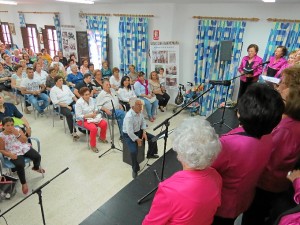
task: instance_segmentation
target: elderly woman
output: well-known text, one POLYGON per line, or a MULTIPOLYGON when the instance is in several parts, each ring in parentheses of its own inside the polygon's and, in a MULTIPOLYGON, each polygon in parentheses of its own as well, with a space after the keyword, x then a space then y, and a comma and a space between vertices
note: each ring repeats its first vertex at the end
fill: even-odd
POLYGON ((4 69, 3 65, 4 64, 0 63, 0 92, 4 91, 8 92, 11 91, 11 85, 7 85, 11 83, 11 74, 8 70, 4 69))
POLYGON ((33 63, 35 62, 31 61, 31 60, 28 54, 27 53, 23 53, 22 56, 23 60, 27 61, 26 62, 26 65, 29 67, 33 67, 33 63))
POLYGON ((276 73, 275 77, 278 78, 282 78, 282 71, 287 68, 294 66, 295 62, 296 56, 297 51, 294 51, 290 52, 290 53, 288 57, 287 63, 283 66, 282 66, 278 72, 279 73, 276 73))
POLYGON ((269 159, 272 152, 272 136, 270 134, 274 128, 280 121, 284 108, 284 104, 280 95, 277 91, 265 84, 252 84, 238 102, 238 116, 241 126, 232 130, 220 138, 222 149, 220 154, 213 164, 212 167, 218 171, 222 177, 223 182, 222 189, 222 204, 218 209, 214 220, 213 225, 233 225, 236 218, 248 209, 254 197, 256 184, 269 159))
POLYGON ((133 65, 129 65, 128 70, 129 68, 129 73, 126 75, 130 78, 131 84, 131 85, 135 85, 134 84, 138 78, 138 74, 135 70, 135 66, 133 65))
POLYGON ((143 221, 143 225, 172 224, 205 225, 210 225, 217 210, 221 203, 221 193, 222 181, 220 176, 217 171, 210 166, 220 151, 221 146, 219 141, 218 136, 208 122, 203 119, 197 118, 190 118, 181 123, 174 131, 173 150, 177 153, 177 157, 183 168, 183 170, 176 173, 166 180, 160 183, 152 204, 150 211, 143 221))
POLYGON ((108 78, 108 79, 112 76, 112 72, 110 68, 108 66, 108 62, 106 61, 105 60, 102 64, 102 68, 101 70, 103 78, 108 78))
POLYGON ((33 162, 32 170, 40 173, 44 173, 46 171, 40 167, 41 157, 39 153, 30 146, 32 145, 27 142, 27 138, 20 128, 14 127, 14 122, 13 118, 9 117, 5 117, 2 121, 3 130, 0 134, 0 151, 5 157, 9 158, 11 162, 15 165, 17 173, 21 183, 22 187, 22 192, 27 195, 28 191, 28 186, 26 182, 25 173, 24 166, 25 168, 24 157, 30 158, 33 162))
POLYGON ((292 67, 283 70, 283 79, 279 85, 278 90, 285 102, 285 110, 279 125, 272 131, 272 139, 273 145, 271 157, 264 169, 262 174, 259 179, 256 191, 256 195, 251 207, 243 216, 243 224, 263 224, 263 221, 269 217, 267 221, 272 225, 279 214, 276 214, 278 210, 274 208, 274 202, 278 201, 289 188, 290 187, 290 183, 286 177, 289 171, 293 170, 300 157, 300 104, 299 106, 300 98, 300 68, 292 67))
POLYGON ((274 56, 271 56, 269 60, 270 61, 267 65, 264 71, 264 75, 265 74, 268 76, 274 77, 278 77, 280 75, 278 74, 282 67, 284 67, 287 62, 287 61, 284 57, 286 56, 287 52, 287 48, 284 46, 278 46, 275 51, 274 54, 274 56))
POLYGON ((67 121, 68 127, 73 138, 75 140, 79 139, 79 137, 76 133, 76 129, 74 127, 72 111, 73 111, 73 106, 77 100, 77 99, 70 89, 67 85, 63 85, 64 79, 63 81, 63 77, 59 76, 56 76, 55 78, 54 76, 55 86, 51 88, 50 95, 51 100, 54 105, 59 105, 60 107, 60 113, 65 116, 67 121))
POLYGON ((115 66, 112 70, 113 74, 110 78, 109 80, 112 88, 116 90, 117 91, 119 89, 121 81, 121 78, 119 74, 119 69, 116 67, 115 66))
POLYGON ((90 92, 89 88, 85 87, 84 87, 79 90, 80 97, 81 96, 76 103, 75 108, 77 123, 82 126, 89 130, 90 134, 90 145, 93 152, 98 153, 99 151, 97 147, 96 146, 96 139, 98 127, 101 129, 99 137, 99 141, 103 143, 107 143, 106 137, 107 123, 104 119, 101 118, 101 114, 98 114, 98 111, 93 98, 90 97, 90 92))
POLYGON ((238 70, 240 74, 244 74, 244 75, 240 77, 240 87, 238 97, 240 98, 245 92, 250 85, 258 81, 259 77, 262 72, 262 66, 263 65, 259 66, 262 62, 262 58, 260 58, 257 54, 259 49, 257 45, 255 44, 250 44, 247 49, 248 55, 244 57, 243 58, 240 66, 238 70))
POLYGON ((87 59, 83 59, 82 61, 82 65, 80 67, 80 72, 83 74, 89 73, 89 69, 88 64, 89 66, 89 60, 87 59))
POLYGON ((92 82, 95 86, 96 87, 100 89, 98 90, 102 90, 103 81, 102 80, 102 74, 101 70, 97 69, 98 70, 95 70, 94 74, 94 78, 92 82))
POLYGON ((152 93, 150 87, 148 83, 148 79, 147 81, 144 76, 145 75, 143 72, 139 72, 138 78, 136 82, 134 84, 134 88, 136 96, 140 98, 144 101, 146 109, 148 116, 148 118, 150 122, 154 122, 155 118, 154 116, 157 108, 158 106, 158 102, 156 98, 154 93, 152 93))
POLYGON ((158 101, 159 108, 161 112, 164 112, 164 109, 167 105, 170 98, 170 97, 166 92, 165 88, 160 84, 159 76, 158 76, 156 71, 152 71, 150 74, 150 78, 149 82, 151 91, 155 94, 158 101))
POLYGON ((72 64, 74 65, 71 65, 71 69, 72 73, 68 74, 67 79, 67 83, 68 81, 69 86, 75 87, 77 83, 80 83, 83 79, 83 74, 80 72, 78 72, 78 68, 76 64, 72 64))
POLYGON ((130 83, 130 78, 128 76, 124 76, 121 81, 121 84, 119 89, 118 90, 118 96, 122 105, 124 105, 126 109, 126 111, 129 111, 130 107, 129 100, 136 97, 135 93, 132 89, 130 83))

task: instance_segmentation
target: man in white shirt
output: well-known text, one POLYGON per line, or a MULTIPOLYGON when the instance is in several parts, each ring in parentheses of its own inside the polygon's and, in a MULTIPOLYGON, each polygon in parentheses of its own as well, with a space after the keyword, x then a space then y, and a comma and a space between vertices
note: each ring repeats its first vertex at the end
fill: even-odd
POLYGON ((21 83, 20 85, 22 94, 26 95, 28 100, 38 112, 41 117, 44 113, 44 109, 49 105, 50 101, 49 97, 44 93, 42 93, 45 89, 45 85, 43 84, 42 83, 40 79, 36 78, 34 78, 34 73, 32 68, 27 68, 26 71, 27 74, 27 78, 22 79, 21 83), (38 101, 42 99, 42 103, 43 104, 39 105, 38 101))
POLYGON ((131 155, 132 163, 132 174, 133 178, 136 178, 137 174, 140 169, 137 159, 138 151, 138 146, 142 146, 144 140, 148 140, 148 147, 147 158, 158 158, 157 151, 158 151, 156 142, 152 142, 153 135, 148 133, 145 131, 146 127, 146 122, 142 113, 142 108, 143 104, 141 100, 135 97, 130 99, 130 104, 131 108, 126 114, 124 119, 123 130, 123 142, 127 145, 131 155))
POLYGON ((103 89, 99 94, 96 99, 96 105, 109 116, 112 116, 113 112, 113 108, 114 106, 115 112, 115 116, 117 120, 120 132, 121 137, 122 136, 122 132, 123 122, 125 115, 125 113, 121 108, 117 94, 114 89, 111 88, 110 83, 107 79, 104 79, 103 84, 103 89), (112 104, 113 101, 113 105, 112 104))

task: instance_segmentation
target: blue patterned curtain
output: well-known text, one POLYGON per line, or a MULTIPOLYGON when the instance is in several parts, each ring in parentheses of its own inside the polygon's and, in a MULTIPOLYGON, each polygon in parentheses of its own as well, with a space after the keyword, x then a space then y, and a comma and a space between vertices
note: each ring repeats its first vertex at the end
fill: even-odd
MULTIPOLYGON (((198 25, 198 32, 196 38, 196 45, 194 63, 195 67, 194 80, 196 84, 204 83, 205 90, 209 88, 208 80, 225 80, 230 79, 236 75, 241 55, 243 37, 246 24, 244 21, 231 21, 209 20, 199 20, 198 25), (233 41, 233 49, 231 61, 220 61, 219 55, 220 53, 220 45, 221 41, 233 41)), ((200 115, 206 115, 214 111, 224 99, 226 95, 227 87, 221 86, 216 86, 210 93, 203 96, 201 102, 200 115)), ((229 91, 228 99, 230 99, 234 90, 234 82, 232 82, 229 91)))
POLYGON ((107 17, 103 16, 86 16, 87 30, 89 48, 90 56, 90 60, 94 65, 96 70, 97 69, 101 69, 102 67, 102 62, 106 60, 107 60, 107 35, 108 21, 107 17))
POLYGON ((25 17, 24 13, 19 13, 19 15, 20 27, 26 27, 25 17))
POLYGON ((55 14, 53 18, 54 19, 54 23, 56 31, 58 44, 60 50, 62 50, 62 41, 61 30, 61 26, 59 14, 55 14))
POLYGON ((147 75, 147 65, 148 43, 148 18, 128 17, 120 17, 119 26, 119 47, 121 60, 120 69, 122 71, 125 73, 128 73, 128 67, 131 63, 136 66, 136 71, 143 71, 147 75))
POLYGON ((287 47, 288 51, 289 52, 298 49, 300 46, 300 24, 298 23, 292 23, 274 22, 274 27, 271 31, 268 40, 268 44, 265 51, 264 56, 264 61, 268 60, 270 56, 272 56, 273 55, 276 48, 278 46, 282 45, 287 47))

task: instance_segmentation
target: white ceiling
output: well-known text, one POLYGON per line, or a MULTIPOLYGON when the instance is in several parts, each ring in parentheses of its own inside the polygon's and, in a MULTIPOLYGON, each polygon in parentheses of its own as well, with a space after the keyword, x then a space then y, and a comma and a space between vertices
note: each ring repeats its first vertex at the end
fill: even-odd
MULTIPOLYGON (((175 3, 179 4, 194 3, 260 3, 263 1, 259 0, 95 0, 95 3, 159 3, 175 3)), ((57 2, 54 0, 13 0, 19 3, 17 4, 43 4, 47 3, 64 4, 64 3, 57 2)), ((300 0, 276 0, 276 3, 300 3, 300 0)), ((69 4, 75 4, 73 3, 66 3, 69 4)), ((268 4, 273 4, 271 3, 265 3, 268 4)))

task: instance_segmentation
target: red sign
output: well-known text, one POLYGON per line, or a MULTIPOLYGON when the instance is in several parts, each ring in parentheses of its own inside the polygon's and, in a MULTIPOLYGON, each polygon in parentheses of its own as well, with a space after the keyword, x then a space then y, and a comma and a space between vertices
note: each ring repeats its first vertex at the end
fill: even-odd
POLYGON ((159 30, 154 30, 153 33, 153 40, 159 40, 159 30))

